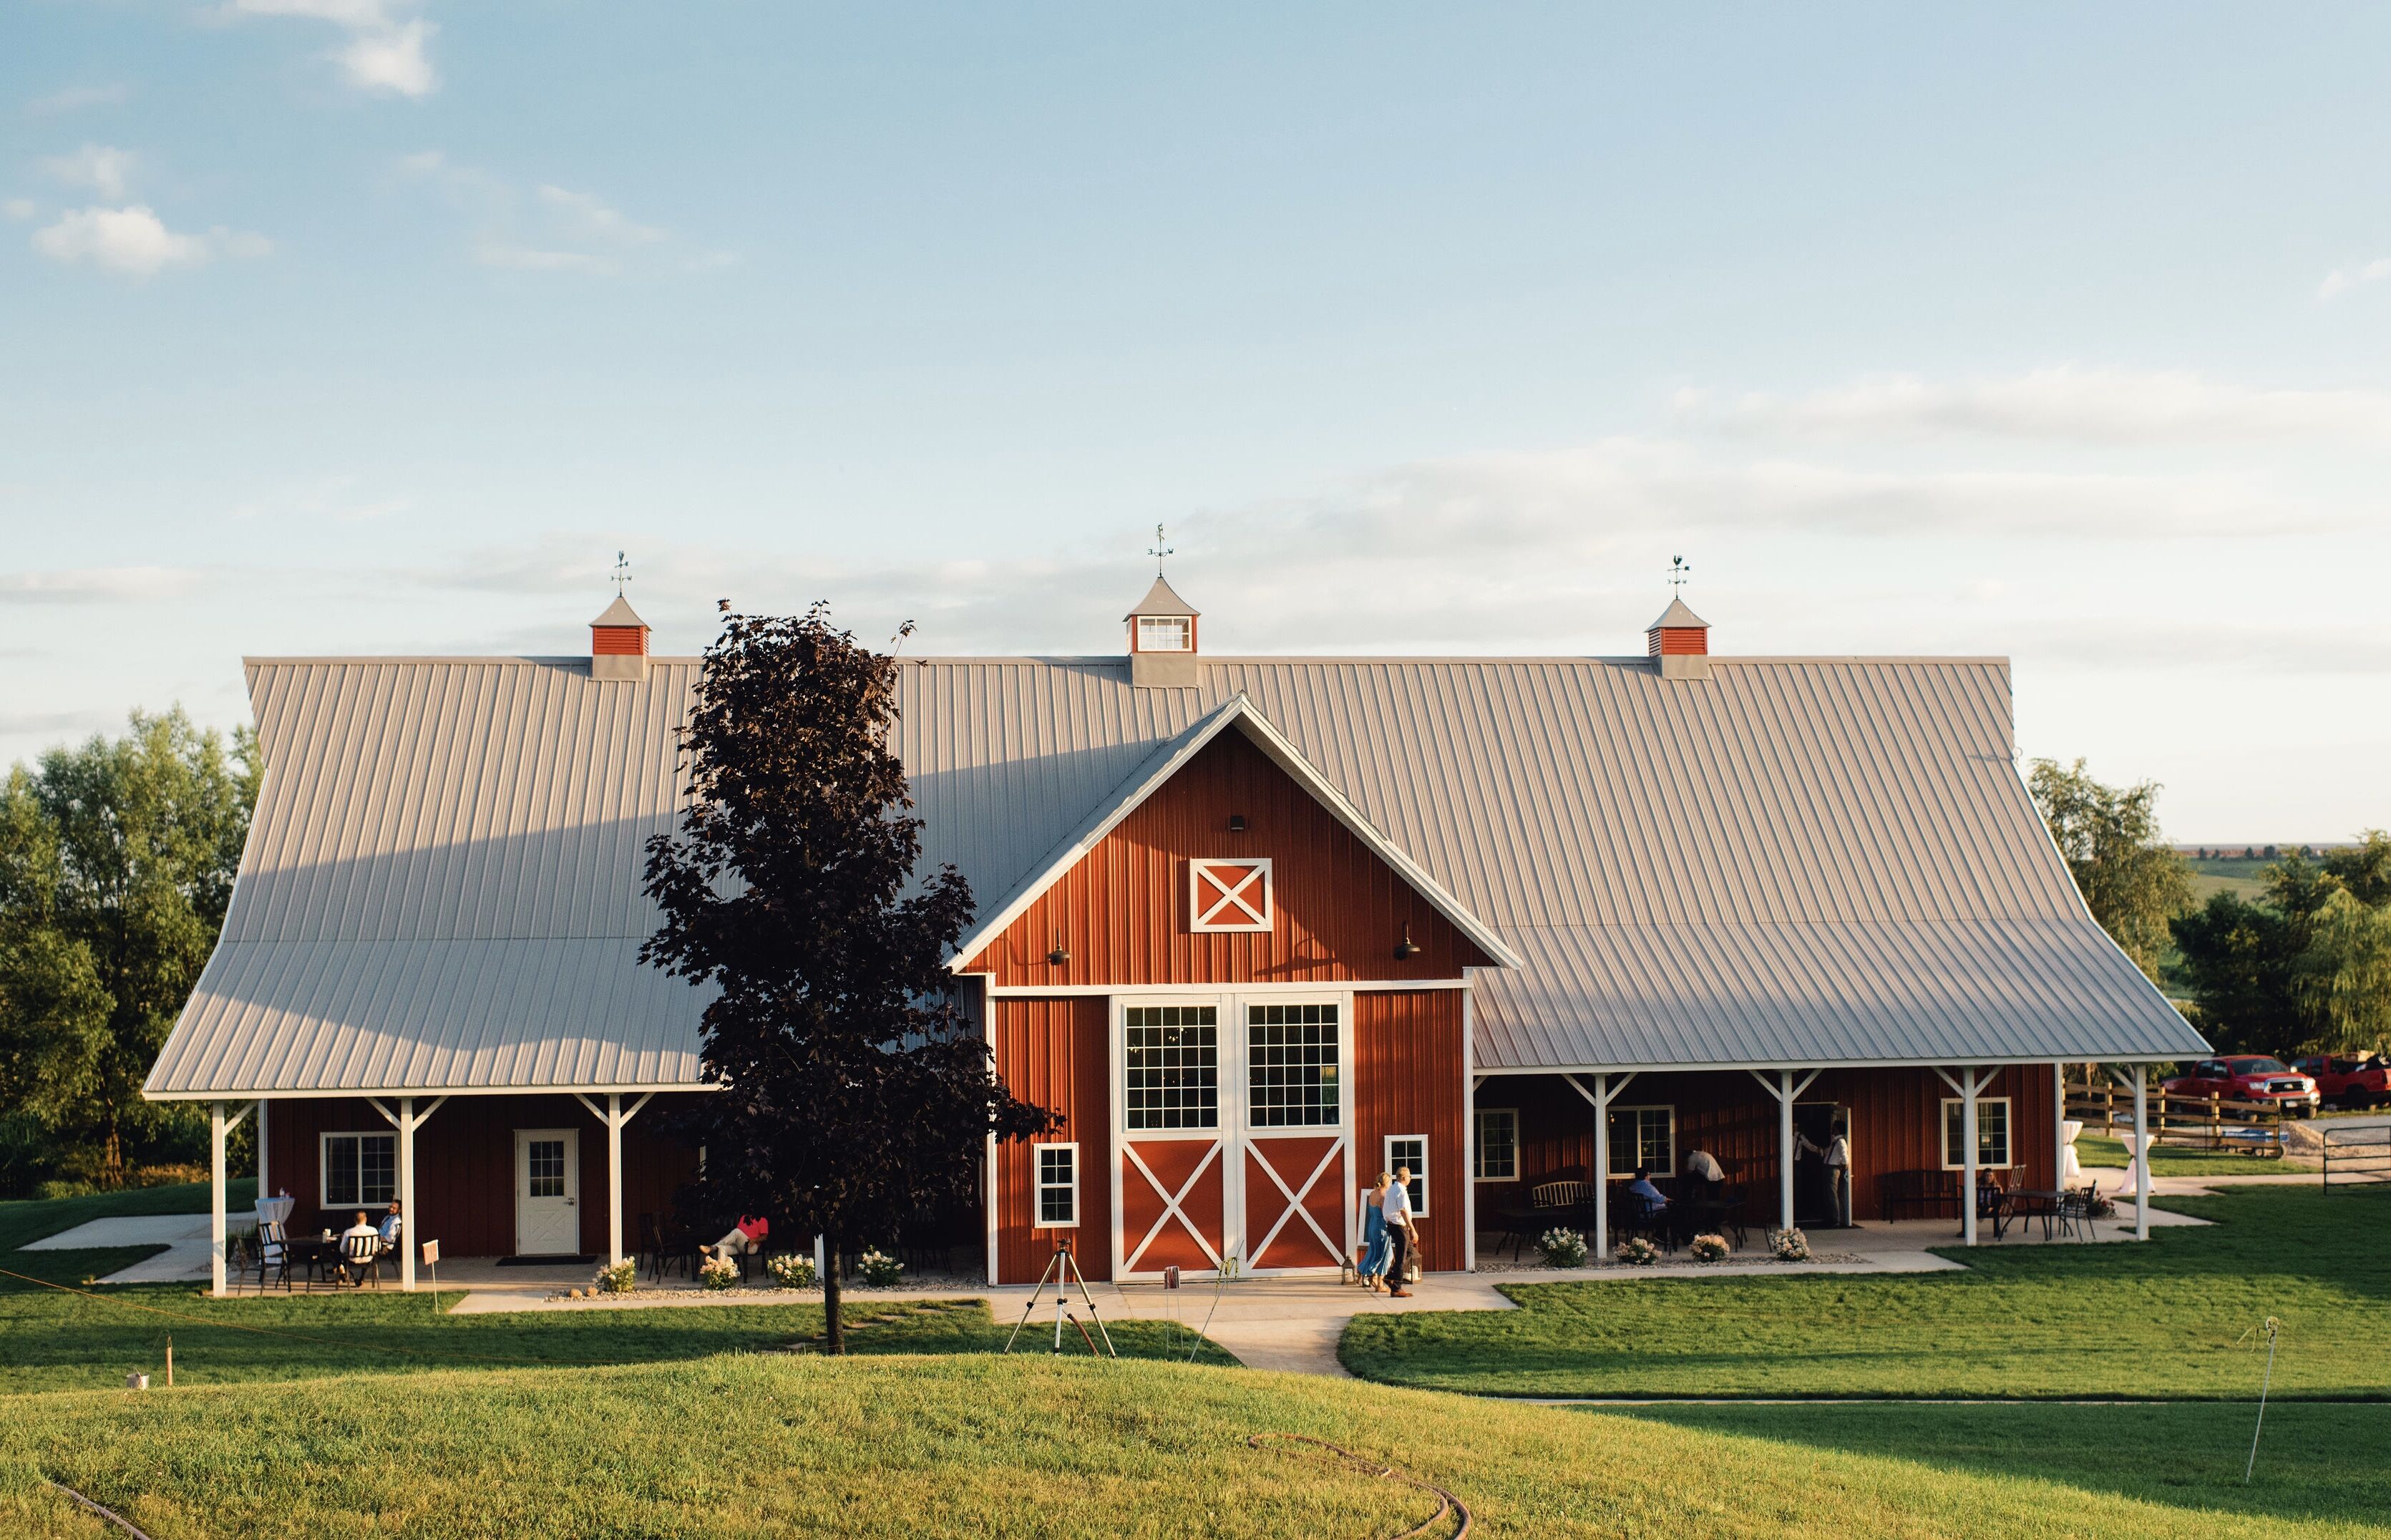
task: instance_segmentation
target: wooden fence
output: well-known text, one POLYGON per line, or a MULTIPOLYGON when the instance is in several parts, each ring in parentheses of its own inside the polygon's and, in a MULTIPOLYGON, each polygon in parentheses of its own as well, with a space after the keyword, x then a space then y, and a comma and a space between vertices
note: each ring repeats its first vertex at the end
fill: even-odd
MULTIPOLYGON (((2152 1087, 2147 1094, 2147 1114, 2152 1146, 2247 1155, 2257 1159, 2280 1158, 2284 1155, 2283 1113, 2276 1104, 2229 1100, 2213 1094, 2204 1096, 2172 1094, 2152 1087)), ((2134 1096, 2130 1087, 2071 1081, 2065 1087, 2066 1116, 2109 1134, 2132 1131, 2134 1096)))

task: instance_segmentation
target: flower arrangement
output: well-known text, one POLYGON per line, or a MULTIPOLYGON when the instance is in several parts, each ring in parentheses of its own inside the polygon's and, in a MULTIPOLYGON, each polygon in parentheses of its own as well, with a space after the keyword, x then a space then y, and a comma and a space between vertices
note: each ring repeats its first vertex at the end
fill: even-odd
POLYGON ((784 1253, 769 1258, 765 1265, 766 1274, 782 1288, 804 1288, 815 1286, 819 1280, 815 1264, 811 1257, 784 1253))
POLYGON ((727 1256, 711 1256, 702 1262, 697 1271, 697 1279, 701 1286, 708 1290, 722 1291, 735 1287, 743 1280, 739 1264, 727 1256))
POLYGON ((636 1261, 629 1259, 619 1259, 612 1264, 601 1267, 593 1276, 592 1287, 595 1293, 612 1295, 627 1294, 636 1289, 638 1269, 636 1261))
POLYGON ((1714 1263, 1725 1261, 1730 1253, 1730 1248, 1725 1236, 1719 1234, 1703 1234, 1693 1236, 1688 1249, 1691 1256, 1697 1262, 1714 1263))
POLYGON ((1769 1233, 1769 1243, 1772 1255, 1779 1262, 1807 1262, 1811 1256, 1811 1249, 1803 1234, 1798 1229, 1775 1230, 1769 1233))
POLYGON ((1642 1266, 1653 1265, 1660 1261, 1661 1253, 1658 1246, 1648 1238, 1635 1236, 1621 1242, 1615 1252, 1616 1261, 1624 1264, 1642 1266))
POLYGON ((1588 1247, 1583 1235, 1571 1229, 1557 1227, 1544 1232, 1536 1243, 1546 1265, 1560 1268, 1574 1268, 1585 1265, 1588 1255, 1588 1247))
POLYGON ((863 1280, 869 1287, 888 1288, 897 1285, 903 1270, 902 1263, 875 1249, 867 1249, 859 1259, 859 1268, 863 1280))

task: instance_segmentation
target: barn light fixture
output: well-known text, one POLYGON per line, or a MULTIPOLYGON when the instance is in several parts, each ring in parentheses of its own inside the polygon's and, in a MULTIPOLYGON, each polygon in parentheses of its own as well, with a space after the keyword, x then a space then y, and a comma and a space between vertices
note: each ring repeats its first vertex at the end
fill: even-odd
POLYGON ((1231 833, 1245 833, 1247 826, 1246 816, 1241 814, 1231 814, 1228 821, 1228 828, 1231 833))
POLYGON ((1070 960, 1070 954, 1066 947, 1058 940, 1050 951, 1046 959, 1050 964, 1059 966, 1068 964, 1070 960))
POLYGON ((1418 954, 1423 949, 1414 943, 1410 935, 1409 925, 1407 921, 1403 926, 1402 938, 1393 950, 1393 956, 1400 961, 1406 961, 1418 954))

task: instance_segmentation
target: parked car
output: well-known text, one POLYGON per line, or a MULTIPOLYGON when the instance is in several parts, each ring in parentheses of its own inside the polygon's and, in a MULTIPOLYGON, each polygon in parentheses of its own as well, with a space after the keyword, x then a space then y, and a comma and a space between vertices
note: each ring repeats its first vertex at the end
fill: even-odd
POLYGON ((2315 1080, 2321 1101, 2346 1109, 2361 1110, 2375 1106, 2391 1106, 2391 1062, 2370 1054, 2359 1056, 2314 1055, 2294 1061, 2293 1068, 2315 1080))
POLYGON ((2205 1097, 2215 1095, 2229 1101, 2277 1105, 2286 1116, 2313 1116, 2322 1101, 2316 1081, 2269 1055, 2231 1055, 2197 1062, 2189 1073, 2164 1081, 2161 1089, 2171 1095, 2205 1097))

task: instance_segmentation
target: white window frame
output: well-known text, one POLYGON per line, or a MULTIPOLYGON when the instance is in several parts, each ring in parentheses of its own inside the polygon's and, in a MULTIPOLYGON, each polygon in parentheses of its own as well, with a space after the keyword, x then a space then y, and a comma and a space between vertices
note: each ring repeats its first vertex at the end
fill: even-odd
MULTIPOLYGON (((1654 1177, 1674 1177, 1677 1172, 1676 1163, 1679 1143, 1678 1119, 1674 1104, 1639 1104, 1635 1105, 1614 1105, 1608 1111, 1613 1119, 1623 1114, 1637 1115, 1637 1132, 1634 1143, 1638 1160, 1622 1168, 1619 1164, 1615 1145, 1611 1146, 1610 1160, 1611 1174, 1615 1177, 1631 1177, 1638 1165, 1644 1165, 1654 1177), (1664 1112, 1667 1116, 1668 1159, 1664 1164, 1653 1165, 1642 1161, 1641 1119, 1640 1115, 1648 1112, 1664 1112)), ((1610 1139, 1610 1128, 1605 1127, 1604 1135, 1607 1142, 1610 1139)))
POLYGON ((1189 616, 1143 615, 1137 618, 1137 650, 1141 653, 1188 653, 1194 651, 1194 618, 1189 616), (1175 641, 1155 645, 1155 634, 1175 635, 1175 641))
POLYGON ((1273 862, 1268 858, 1189 860, 1189 918, 1192 931, 1198 933, 1260 933, 1273 931, 1274 920, 1273 862), (1225 867, 1252 874, 1234 884, 1211 874, 1225 867), (1259 878, 1260 904, 1258 912, 1247 894, 1259 878), (1241 917, 1228 920, 1219 918, 1223 912, 1241 917))
MULTIPOLYGON (((2017 1168, 2012 1097, 1977 1097, 1979 1159, 1977 1163, 1979 1170, 2012 1170, 2017 1168), (1984 1109, 1997 1105, 2001 1107, 2001 1153, 2005 1158, 1996 1161, 1981 1158, 1986 1132, 1984 1109)), ((1943 1121, 1939 1131, 1943 1171, 1965 1171, 1965 1161, 1952 1162, 1949 1158, 1954 1144, 1962 1136, 1964 1099, 1947 1096, 1942 1099, 1943 1121)))
POLYGON ((1233 1000, 1225 996, 1114 996, 1111 1053, 1115 1122, 1123 1138, 1140 1141, 1178 1138, 1211 1140, 1227 1137, 1238 1118, 1244 1094, 1242 1080, 1235 1078, 1239 1046, 1225 1034, 1242 1030, 1233 1000), (1130 1119, 1127 1034, 1130 1010, 1165 1007, 1208 1008, 1214 1010, 1214 1090, 1213 1120, 1209 1126, 1133 1127, 1130 1119))
POLYGON ((1396 1133, 1382 1136, 1382 1164, 1379 1170, 1391 1173, 1400 1165, 1410 1164, 1417 1190, 1413 1196, 1412 1214, 1418 1217, 1428 1217, 1429 1213, 1429 1197, 1432 1188, 1429 1179, 1429 1139, 1425 1133, 1396 1133), (1394 1152, 1397 1144, 1416 1144, 1419 1152, 1416 1160, 1397 1157, 1394 1152))
POLYGON ((1519 1115, 1517 1107, 1477 1107, 1473 1112, 1472 1167, 1473 1180, 1482 1182, 1510 1182, 1519 1180, 1519 1115), (1489 1119, 1508 1119, 1507 1152, 1509 1170, 1501 1175, 1490 1175, 1487 1171, 1485 1129, 1489 1119))
POLYGON ((1078 1228, 1080 1222, 1079 1184, 1080 1181, 1080 1147, 1079 1142, 1034 1142, 1030 1145, 1031 1197, 1031 1228, 1035 1230, 1078 1228), (1069 1151, 1070 1174, 1067 1184, 1046 1182, 1041 1156, 1048 1150, 1069 1151), (1045 1217, 1044 1197, 1051 1190, 1067 1190, 1069 1197, 1069 1218, 1063 1220, 1051 1220, 1045 1217))
POLYGON ((384 1208, 397 1197, 396 1135, 394 1132, 368 1130, 342 1130, 318 1132, 318 1194, 320 1210, 384 1208), (360 1141, 357 1168, 359 1184, 357 1195, 350 1199, 333 1200, 329 1190, 330 1149, 332 1143, 340 1140, 360 1141), (392 1194, 379 1200, 365 1197, 361 1142, 368 1139, 389 1140, 392 1146, 392 1194))

